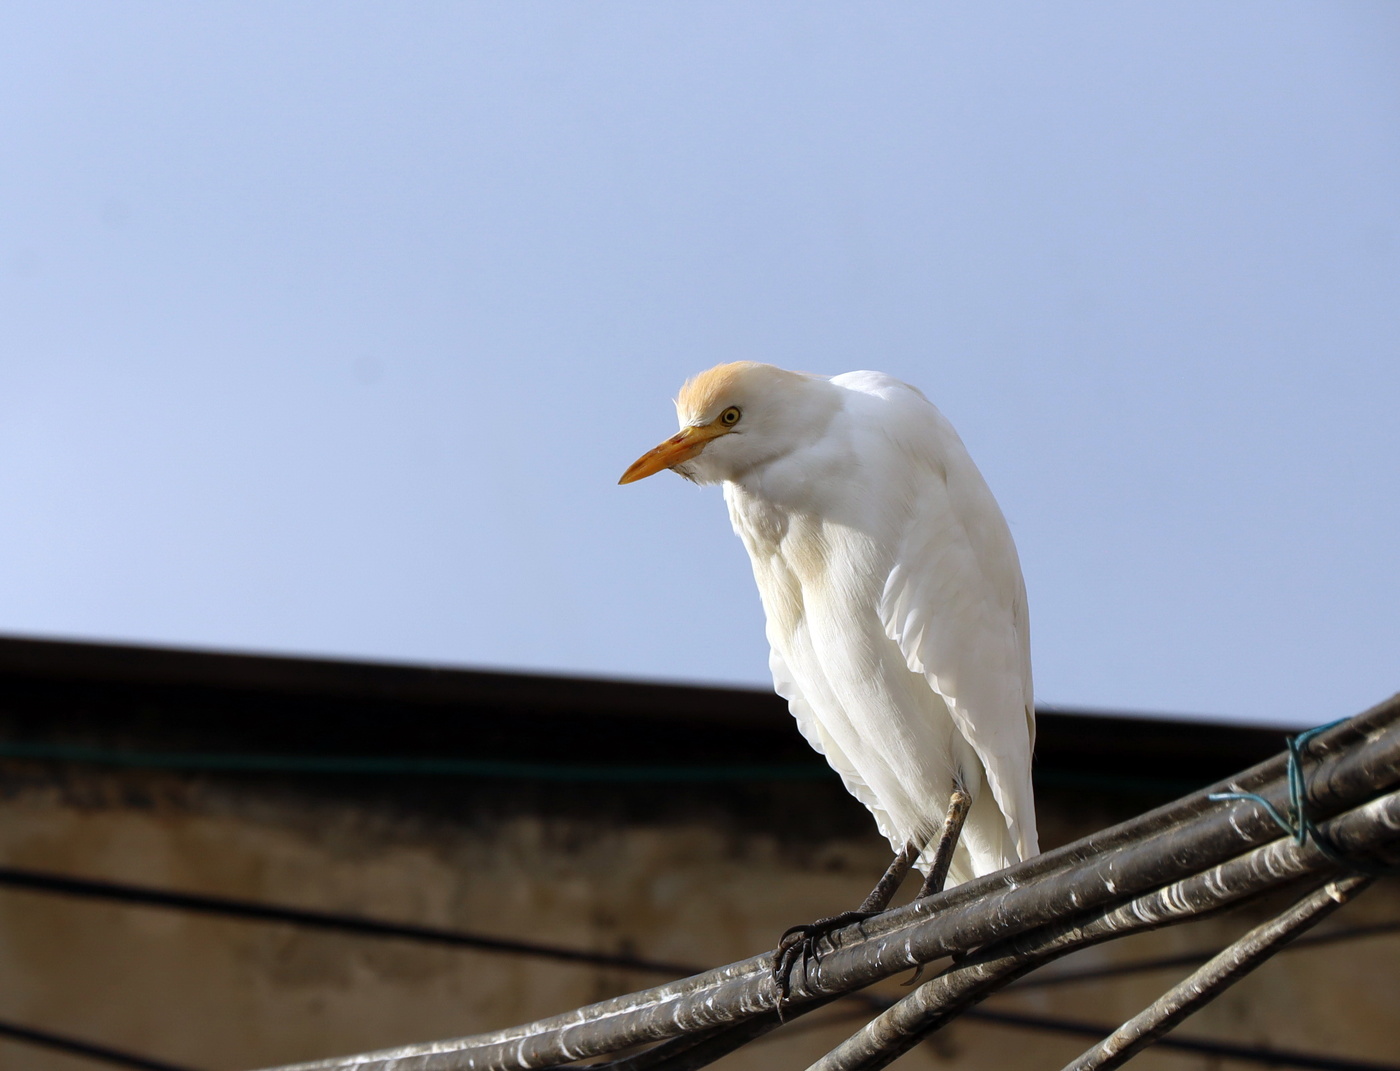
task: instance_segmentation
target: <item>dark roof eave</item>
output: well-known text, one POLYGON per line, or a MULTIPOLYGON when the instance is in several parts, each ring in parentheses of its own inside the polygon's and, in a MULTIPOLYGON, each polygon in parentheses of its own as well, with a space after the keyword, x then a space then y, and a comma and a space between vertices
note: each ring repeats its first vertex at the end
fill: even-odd
MULTIPOLYGON (((27 695, 31 708, 52 712, 23 721, 23 735, 97 726, 108 736, 128 722, 143 724, 147 744, 167 731, 188 746, 205 746, 188 711, 231 713, 193 721, 219 722, 216 747, 377 750, 400 745, 408 752, 461 753, 483 749, 497 755, 533 753, 543 736, 551 736, 556 754, 593 762, 600 758, 635 760, 657 752, 698 760, 740 748, 750 760, 806 756, 781 699, 767 691, 477 670, 0 636, 0 716, 6 712, 5 696, 27 695), (65 712, 81 707, 85 712, 78 727, 65 712)), ((1038 712, 1037 767, 1042 770, 1134 772, 1197 782, 1242 769, 1282 749, 1286 729, 1052 707, 1038 712)))

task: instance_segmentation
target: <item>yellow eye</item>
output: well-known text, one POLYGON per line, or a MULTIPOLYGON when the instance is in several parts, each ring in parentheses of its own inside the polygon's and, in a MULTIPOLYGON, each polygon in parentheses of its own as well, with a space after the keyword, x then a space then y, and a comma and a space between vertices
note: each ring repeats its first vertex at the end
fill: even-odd
POLYGON ((721 424, 727 427, 731 427, 738 423, 742 412, 736 407, 728 407, 721 415, 719 419, 721 424))

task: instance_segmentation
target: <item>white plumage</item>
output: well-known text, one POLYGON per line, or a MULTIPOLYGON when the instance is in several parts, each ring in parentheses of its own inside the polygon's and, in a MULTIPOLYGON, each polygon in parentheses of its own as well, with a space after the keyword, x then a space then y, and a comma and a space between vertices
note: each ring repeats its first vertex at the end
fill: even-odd
POLYGON ((733 526, 747 548, 765 611, 775 690, 786 699, 806 740, 826 757, 852 794, 868 807, 895 850, 936 841, 955 783, 973 799, 948 879, 955 884, 1025 859, 1038 852, 1030 774, 1034 727, 1026 595, 1014 543, 997 504, 950 423, 915 388, 880 373, 863 371, 826 378, 741 361, 719 366, 687 382, 676 402, 682 431, 637 461, 622 478, 627 483, 668 467, 699 483, 722 482, 733 526))

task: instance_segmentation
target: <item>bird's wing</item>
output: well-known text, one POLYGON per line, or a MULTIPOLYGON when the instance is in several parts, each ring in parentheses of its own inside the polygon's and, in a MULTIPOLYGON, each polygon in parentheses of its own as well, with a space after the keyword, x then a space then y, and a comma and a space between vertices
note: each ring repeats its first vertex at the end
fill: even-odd
POLYGON ((878 797, 857 771, 855 765, 825 729, 821 720, 798 685, 796 679, 776 646, 771 646, 769 663, 775 693, 787 701, 801 734, 811 747, 826 758, 833 770, 840 776, 847 791, 871 812, 882 835, 893 842, 900 840, 900 834, 878 797))
POLYGON ((880 603, 880 620, 914 672, 921 674, 946 703, 959 730, 981 759, 991 790, 1023 859, 1038 852, 1030 774, 1034 724, 1027 604, 1023 579, 1011 534, 1000 509, 950 423, 914 389, 883 376, 878 381, 837 382, 882 397, 881 434, 896 453, 890 462, 908 475, 904 488, 907 509, 890 541, 897 548, 880 603))

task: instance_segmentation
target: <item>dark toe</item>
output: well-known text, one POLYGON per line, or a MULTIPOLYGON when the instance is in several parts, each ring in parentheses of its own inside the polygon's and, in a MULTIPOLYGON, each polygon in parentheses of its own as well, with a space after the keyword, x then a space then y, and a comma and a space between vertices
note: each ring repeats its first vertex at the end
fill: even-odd
POLYGON ((848 925, 865 921, 877 913, 855 910, 845 912, 809 923, 792 926, 782 934, 774 959, 772 975, 781 1001, 787 1001, 791 991, 791 973, 800 958, 805 976, 808 961, 819 961, 820 955, 816 944, 819 940, 848 925))

